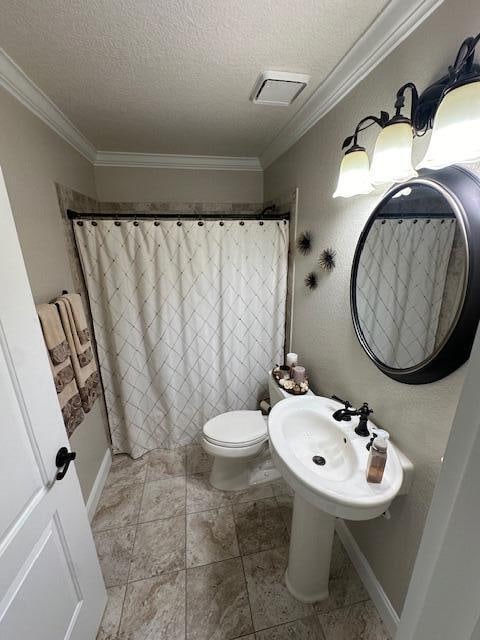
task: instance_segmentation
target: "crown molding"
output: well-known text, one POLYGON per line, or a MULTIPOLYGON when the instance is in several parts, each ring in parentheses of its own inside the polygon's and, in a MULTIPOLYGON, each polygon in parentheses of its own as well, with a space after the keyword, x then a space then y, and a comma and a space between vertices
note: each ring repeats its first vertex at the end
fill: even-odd
POLYGON ((95 148, 87 139, 40 88, 35 84, 4 50, 0 48, 0 86, 5 89, 46 124, 63 139, 72 146, 88 160, 93 162, 95 158, 95 148))
POLYGON ((307 101, 267 147, 260 157, 262 165, 265 169, 294 144, 374 69, 390 53, 442 4, 444 0, 391 0, 366 31, 335 68, 319 86, 307 101))
POLYGON ((444 0, 391 0, 358 41, 265 150, 260 158, 242 157, 162 154, 98 151, 54 103, 25 73, 8 55, 4 50, 0 48, 0 86, 4 88, 82 155, 96 166, 161 168, 174 169, 248 171, 261 172, 296 142, 360 82, 441 4, 444 0))
POLYGON ((240 157, 216 156, 164 154, 97 151, 94 162, 94 166, 156 168, 173 169, 246 171, 261 172, 263 171, 259 158, 254 157, 240 157))

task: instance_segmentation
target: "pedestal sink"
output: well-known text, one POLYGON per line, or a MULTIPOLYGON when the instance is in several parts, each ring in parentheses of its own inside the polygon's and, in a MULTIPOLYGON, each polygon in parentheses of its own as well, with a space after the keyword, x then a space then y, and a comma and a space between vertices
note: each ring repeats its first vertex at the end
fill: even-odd
MULTIPOLYGON (((276 404, 269 415, 268 426, 271 452, 275 466, 295 492, 289 560, 285 578, 287 586, 292 595, 303 602, 312 602, 327 599, 330 563, 335 517, 353 520, 367 520, 380 516, 389 506, 402 487, 403 469, 399 453, 393 444, 389 442, 388 457, 382 484, 371 484, 366 482, 366 469, 369 452, 366 447, 370 438, 358 436, 354 431, 359 418, 352 418, 352 422, 336 422, 331 415, 342 406, 334 400, 318 396, 302 396, 284 400, 276 404)), ((369 423, 369 429, 375 431, 375 425, 369 423)))

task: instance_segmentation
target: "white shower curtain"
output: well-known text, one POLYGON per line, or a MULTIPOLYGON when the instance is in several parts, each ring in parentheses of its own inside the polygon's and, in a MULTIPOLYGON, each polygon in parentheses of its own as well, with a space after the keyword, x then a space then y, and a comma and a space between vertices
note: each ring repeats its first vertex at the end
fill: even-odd
POLYGON ((375 220, 368 235, 359 264, 357 276, 357 306, 360 325, 367 341, 379 360, 391 367, 402 369, 414 366, 425 360, 434 351, 439 317, 456 224, 453 218, 434 218, 430 219, 382 219, 375 220))
POLYGON ((238 409, 254 409, 265 390, 269 366, 283 359, 288 241, 288 225, 282 221, 204 221, 125 221, 99 220, 94 222, 78 221, 73 224, 90 300, 114 451, 128 453, 135 458, 152 449, 162 447, 173 448, 190 443, 196 439, 205 421, 222 412, 238 409))

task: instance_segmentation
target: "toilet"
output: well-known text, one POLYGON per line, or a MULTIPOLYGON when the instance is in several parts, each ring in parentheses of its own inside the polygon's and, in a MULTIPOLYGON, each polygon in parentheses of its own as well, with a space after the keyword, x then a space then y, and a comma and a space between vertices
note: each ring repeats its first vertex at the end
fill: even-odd
MULTIPOLYGON (((268 441, 267 416, 262 415, 261 411, 249 410, 240 410, 227 412, 214 417, 205 423, 203 429, 201 443, 204 450, 215 459, 210 474, 210 484, 217 489, 228 491, 233 491, 245 489, 253 485, 272 481, 281 477, 274 467, 270 457, 268 441)), ((272 407, 278 402, 292 396, 280 387, 269 372, 269 387, 270 403, 272 407)), ((313 395, 309 389, 308 394, 313 395)))

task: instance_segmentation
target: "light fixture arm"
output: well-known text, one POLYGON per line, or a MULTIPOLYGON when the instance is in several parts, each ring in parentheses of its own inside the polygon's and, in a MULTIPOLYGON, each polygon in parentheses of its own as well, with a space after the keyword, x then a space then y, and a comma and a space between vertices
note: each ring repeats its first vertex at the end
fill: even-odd
POLYGON ((353 135, 346 138, 343 143, 342 149, 348 148, 352 143, 352 150, 358 147, 358 134, 363 131, 376 124, 382 128, 386 125, 389 120, 389 114, 382 110, 379 117, 371 115, 365 117, 358 123, 356 127, 353 135))
POLYGON ((458 51, 454 64, 449 67, 449 74, 451 79, 451 83, 454 83, 463 76, 475 73, 473 67, 476 46, 480 40, 480 33, 474 37, 472 36, 465 39, 462 43, 458 51))
POLYGON ((391 120, 399 120, 403 118, 401 114, 401 110, 405 105, 405 93, 408 88, 411 93, 411 100, 410 121, 413 121, 414 115, 416 111, 418 103, 418 92, 414 83, 409 82, 405 84, 397 91, 395 104, 394 106, 396 110, 395 117, 391 120))

